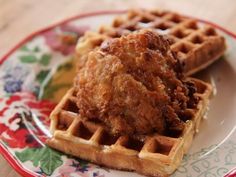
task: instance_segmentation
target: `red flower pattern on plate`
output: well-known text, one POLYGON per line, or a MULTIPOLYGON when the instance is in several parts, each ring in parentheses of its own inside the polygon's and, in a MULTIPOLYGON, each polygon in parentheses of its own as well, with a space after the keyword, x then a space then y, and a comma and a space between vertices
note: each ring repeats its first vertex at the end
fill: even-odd
POLYGON ((44 127, 49 126, 49 121, 48 117, 52 109, 54 108, 55 104, 50 102, 46 100, 38 101, 36 97, 32 93, 26 92, 19 92, 12 95, 8 98, 4 98, 0 100, 0 118, 0 134, 0 139, 11 148, 37 147, 41 146, 41 142, 44 142, 47 137, 47 132, 42 132, 41 128, 36 128, 40 125, 37 125, 36 121, 39 120, 44 127))
POLYGON ((81 27, 71 25, 69 24, 65 24, 61 26, 46 32, 42 35, 45 37, 46 43, 52 50, 57 51, 63 54, 64 55, 68 55, 73 53, 78 39, 80 37, 84 34, 84 32, 88 30, 90 28, 87 26, 79 26, 81 27))

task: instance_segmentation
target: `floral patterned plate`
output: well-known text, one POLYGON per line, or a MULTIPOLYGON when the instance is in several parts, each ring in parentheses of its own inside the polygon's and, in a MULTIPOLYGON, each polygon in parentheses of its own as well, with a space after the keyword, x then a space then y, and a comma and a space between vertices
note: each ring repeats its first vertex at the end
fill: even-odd
MULTIPOLYGON (((74 73, 74 65, 73 52, 77 40, 87 29, 92 30, 97 29, 100 24, 110 23, 116 15, 124 12, 118 11, 99 12, 81 15, 72 18, 37 32, 28 37, 14 48, 0 60, 0 149, 1 153, 18 172, 24 176, 66 176, 99 177, 110 176, 114 177, 123 176, 141 176, 135 173, 119 171, 109 169, 95 165, 83 160, 69 156, 45 146, 45 139, 51 136, 48 130, 49 122, 48 117, 51 111, 64 93, 71 85, 74 73)), ((211 23, 225 36, 228 45, 228 49, 224 57, 197 76, 210 82, 215 86, 215 95, 211 101, 208 119, 204 120, 201 125, 201 131, 196 135, 190 152, 185 156, 181 165, 172 177, 179 177, 186 176, 190 177, 203 176, 211 177, 223 176, 236 166, 236 100, 236 36, 224 29, 211 23)), ((201 23, 210 23, 201 20, 201 23)), ((235 174, 232 171, 230 175, 235 174)))

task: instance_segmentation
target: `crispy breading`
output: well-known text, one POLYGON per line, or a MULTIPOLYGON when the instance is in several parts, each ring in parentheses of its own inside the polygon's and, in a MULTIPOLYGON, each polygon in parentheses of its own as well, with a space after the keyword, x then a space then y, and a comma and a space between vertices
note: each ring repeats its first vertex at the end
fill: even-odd
POLYGON ((148 30, 142 30, 119 38, 106 40, 101 45, 101 47, 96 49, 88 54, 87 59, 83 67, 80 66, 75 82, 78 100, 77 103, 81 116, 85 119, 89 120, 93 119, 102 122, 106 128, 115 134, 123 134, 136 135, 154 132, 161 134, 172 133, 178 133, 182 131, 184 127, 180 116, 186 109, 189 104, 194 105, 194 86, 190 83, 185 83, 182 79, 182 72, 178 61, 171 51, 169 45, 168 40, 152 31, 148 30))

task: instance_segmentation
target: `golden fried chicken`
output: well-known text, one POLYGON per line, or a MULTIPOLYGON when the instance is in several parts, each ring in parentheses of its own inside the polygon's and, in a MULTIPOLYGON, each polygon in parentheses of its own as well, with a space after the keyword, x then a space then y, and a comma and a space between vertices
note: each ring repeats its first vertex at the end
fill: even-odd
POLYGON ((137 135, 155 132, 161 134, 165 134, 169 132, 179 133, 184 129, 183 120, 179 119, 189 105, 194 106, 195 99, 193 95, 194 93, 194 85, 183 81, 179 62, 170 50, 168 41, 154 32, 149 30, 143 30, 129 35, 114 39, 110 39, 102 43, 100 47, 89 53, 84 66, 79 68, 75 82, 75 86, 78 100, 77 103, 81 116, 86 120, 100 121, 104 126, 114 134, 120 134, 137 135))

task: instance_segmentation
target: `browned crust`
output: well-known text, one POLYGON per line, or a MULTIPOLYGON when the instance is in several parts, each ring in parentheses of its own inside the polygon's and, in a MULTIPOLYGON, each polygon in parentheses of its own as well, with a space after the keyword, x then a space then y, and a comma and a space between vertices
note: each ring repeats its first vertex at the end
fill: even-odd
POLYGON ((193 137, 195 133, 199 128, 199 125, 204 114, 207 108, 212 89, 210 85, 202 81, 191 78, 187 78, 196 83, 198 90, 196 93, 200 100, 195 110, 191 110, 194 112, 192 119, 186 122, 184 133, 179 138, 174 138, 163 136, 156 134, 145 136, 141 149, 137 149, 137 147, 130 147, 127 145, 132 140, 125 136, 120 136, 111 144, 107 145, 100 143, 102 138, 104 138, 104 130, 102 126, 96 123, 91 122, 87 123, 82 121, 77 113, 72 113, 68 105, 68 100, 73 100, 73 89, 70 89, 62 100, 51 114, 51 130, 53 137, 47 141, 47 145, 61 151, 90 161, 98 164, 117 169, 133 171, 150 176, 166 177, 173 173, 180 164, 184 154, 187 152, 192 142, 193 137), (88 130, 92 132, 91 137, 86 137, 81 134, 76 133, 81 127, 81 125, 85 126, 88 130), (61 130, 60 124, 64 126, 61 130))
MULTIPOLYGON (((214 62, 218 59, 223 55, 226 49, 226 43, 224 37, 219 34, 214 28, 206 24, 200 24, 195 20, 188 18, 176 13, 168 11, 154 10, 139 10, 138 9, 129 11, 125 14, 115 18, 112 24, 108 26, 101 26, 98 33, 94 33, 94 36, 101 36, 104 40, 108 38, 119 37, 122 35, 125 35, 133 31, 145 28, 149 28, 157 30, 160 34, 164 34, 170 39, 171 43, 171 47, 172 51, 176 53, 179 59, 182 61, 185 75, 188 76, 193 74, 205 68, 214 62), (143 21, 144 18, 150 22, 146 23, 145 21, 144 26, 138 24, 143 21), (170 26, 165 30, 160 29, 166 26, 170 26), (181 20, 178 22, 173 22, 173 21, 181 20), (198 40, 194 40, 196 36, 198 40), (186 48, 181 46, 187 46, 187 50, 186 48), (154 14, 160 14, 158 15, 152 15, 154 14)), ((77 53, 81 53, 80 47, 77 47, 77 53)), ((84 45, 83 42, 79 42, 78 46, 84 45)), ((89 40, 88 36, 84 37, 89 40)))

